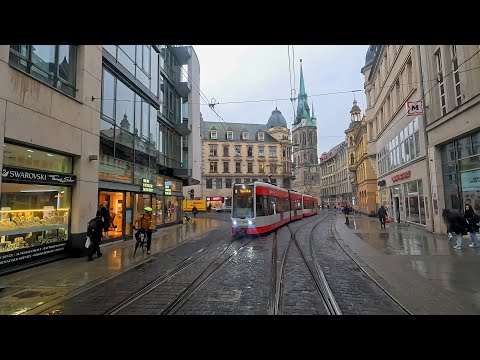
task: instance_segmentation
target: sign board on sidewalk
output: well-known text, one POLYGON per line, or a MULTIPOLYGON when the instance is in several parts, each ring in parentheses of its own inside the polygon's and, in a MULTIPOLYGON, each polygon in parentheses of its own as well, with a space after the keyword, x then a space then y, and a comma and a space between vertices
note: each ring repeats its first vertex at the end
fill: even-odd
POLYGON ((420 101, 411 101, 407 102, 407 115, 409 116, 422 115, 424 111, 423 104, 423 100, 418 100, 420 101))

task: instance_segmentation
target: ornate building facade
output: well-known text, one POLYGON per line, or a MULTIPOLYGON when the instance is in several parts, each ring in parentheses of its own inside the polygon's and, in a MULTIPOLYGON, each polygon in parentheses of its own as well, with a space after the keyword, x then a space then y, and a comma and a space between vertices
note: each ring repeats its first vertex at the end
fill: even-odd
POLYGON ((344 141, 337 145, 328 152, 323 153, 320 158, 320 165, 319 165, 321 181, 321 201, 322 205, 337 206, 352 206, 352 197, 351 184, 349 178, 347 155, 347 143, 344 141))
POLYGON ((218 205, 232 194, 232 184, 255 181, 270 182, 279 186, 289 189, 292 177, 291 160, 291 136, 285 119, 279 110, 275 109, 268 120, 267 124, 234 123, 214 122, 202 121, 203 166, 202 171, 202 188, 200 194, 195 193, 195 197, 207 201, 213 207, 218 205))

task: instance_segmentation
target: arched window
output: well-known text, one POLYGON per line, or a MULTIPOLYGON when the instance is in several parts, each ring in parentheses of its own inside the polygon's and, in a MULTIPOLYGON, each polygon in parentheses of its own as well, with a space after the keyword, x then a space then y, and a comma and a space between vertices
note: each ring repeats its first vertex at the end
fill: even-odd
POLYGON ((354 165, 355 161, 353 152, 351 155, 351 160, 350 161, 351 165, 354 165))
POLYGON ((309 133, 308 138, 308 143, 311 144, 313 143, 312 134, 313 133, 309 133))
POLYGON ((310 156, 310 164, 314 164, 314 156, 312 153, 310 156))
POLYGON ((305 164, 307 160, 307 156, 305 152, 304 154, 304 162, 305 164))
POLYGON ((294 140, 294 144, 296 145, 300 144, 298 142, 298 134, 295 134, 294 140))

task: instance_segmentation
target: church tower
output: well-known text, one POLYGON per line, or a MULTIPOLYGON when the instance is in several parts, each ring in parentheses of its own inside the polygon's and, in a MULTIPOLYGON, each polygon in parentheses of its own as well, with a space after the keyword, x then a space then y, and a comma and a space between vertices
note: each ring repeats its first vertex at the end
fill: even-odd
POLYGON ((295 119, 292 127, 293 157, 294 173, 295 179, 292 184, 292 188, 298 191, 306 192, 316 196, 316 192, 312 187, 320 186, 317 172, 318 168, 317 140, 317 120, 314 114, 313 103, 311 113, 308 103, 308 97, 305 88, 302 64, 302 60, 300 60, 300 83, 297 109, 295 119))

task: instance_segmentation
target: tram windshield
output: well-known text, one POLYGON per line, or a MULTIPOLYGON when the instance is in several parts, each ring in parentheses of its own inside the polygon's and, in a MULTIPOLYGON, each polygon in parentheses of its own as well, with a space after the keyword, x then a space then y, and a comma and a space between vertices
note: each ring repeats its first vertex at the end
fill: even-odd
POLYGON ((253 201, 254 189, 253 185, 235 184, 233 191, 233 201, 232 218, 249 218, 253 217, 253 201))

